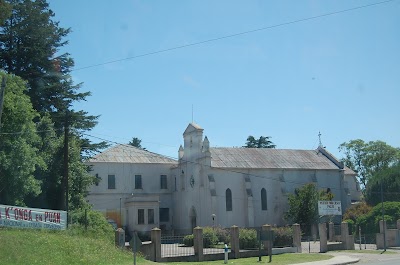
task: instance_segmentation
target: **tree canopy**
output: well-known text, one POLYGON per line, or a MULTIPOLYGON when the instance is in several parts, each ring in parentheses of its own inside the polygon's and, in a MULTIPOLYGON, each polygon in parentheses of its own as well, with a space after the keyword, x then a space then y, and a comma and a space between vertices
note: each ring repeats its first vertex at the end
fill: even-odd
POLYGON ((318 219, 318 202, 319 194, 316 187, 315 183, 309 183, 295 190, 295 194, 289 194, 288 198, 289 208, 285 215, 286 219, 299 224, 307 224, 309 225, 316 222, 318 219))
MULTIPOLYGON (((19 138, 21 150, 16 149, 7 151, 5 157, 8 161, 3 166, 10 164, 16 165, 20 163, 19 158, 8 154, 24 150, 30 155, 24 163, 31 165, 20 177, 26 176, 27 181, 21 186, 32 185, 32 191, 21 192, 20 197, 16 196, 0 197, 0 203, 10 203, 56 209, 63 209, 64 184, 63 186, 64 137, 65 127, 70 128, 66 139, 69 139, 68 151, 70 203, 71 209, 87 204, 83 198, 89 185, 93 183, 93 179, 88 173, 89 168, 83 163, 85 158, 100 149, 106 147, 105 143, 94 144, 88 139, 84 137, 84 132, 93 128, 97 123, 98 116, 89 115, 86 111, 73 108, 75 102, 86 100, 91 92, 80 92, 82 84, 74 84, 70 74, 74 62, 69 53, 62 51, 69 42, 65 40, 71 29, 59 27, 59 22, 54 20, 54 14, 46 0, 0 0, 0 68, 8 73, 21 77, 26 83, 18 79, 13 79, 7 87, 7 98, 11 97, 17 86, 19 91, 23 88, 24 97, 18 92, 19 101, 11 104, 8 99, 2 132, 13 133, 26 130, 32 126, 32 136, 28 139, 19 138), (24 103, 24 107, 20 109, 33 114, 25 115, 23 120, 19 112, 9 114, 13 105, 24 103), (17 127, 15 119, 22 119, 19 124, 25 124, 23 128, 17 127)), ((7 184, 5 178, 0 178, 0 188, 7 184)), ((7 149, 6 140, 3 147, 7 149)))
POLYGON ((339 147, 339 151, 344 153, 345 156, 342 160, 346 166, 357 172, 357 177, 364 189, 372 176, 382 170, 386 169, 400 161, 400 149, 391 146, 382 141, 375 141, 365 142, 361 139, 351 140, 351 141, 342 143, 339 147))
POLYGON ((146 148, 143 148, 141 144, 142 140, 136 137, 133 137, 131 141, 128 144, 135 147, 139 148, 143 150, 146 150, 146 148))
POLYGON ((0 202, 6 204, 15 203, 20 204, 24 204, 25 197, 29 195, 35 196, 39 195, 41 191, 40 186, 41 182, 34 177, 35 169, 45 167, 44 162, 38 154, 39 151, 37 147, 40 140, 36 132, 36 127, 33 119, 39 115, 33 108, 28 96, 23 93, 26 88, 26 84, 21 78, 11 75, 7 75, 0 72, 1 79, 7 77, 6 87, 4 99, 4 107, 2 117, 0 140, 0 202))
POLYGON ((270 140, 271 136, 261 136, 257 139, 253 136, 248 136, 248 137, 244 147, 247 148, 274 148, 277 146, 271 141, 270 140))
POLYGON ((382 198, 381 197, 381 182, 382 184, 383 201, 395 201, 400 202, 400 164, 397 165, 387 168, 378 172, 371 177, 367 184, 365 195, 365 200, 369 205, 374 206, 380 203, 382 198))

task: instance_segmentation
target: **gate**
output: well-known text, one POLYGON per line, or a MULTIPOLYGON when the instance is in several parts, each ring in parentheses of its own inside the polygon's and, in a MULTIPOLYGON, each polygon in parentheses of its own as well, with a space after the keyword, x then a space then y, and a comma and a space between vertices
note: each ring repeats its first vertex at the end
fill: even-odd
POLYGON ((302 224, 301 227, 302 234, 301 239, 302 253, 319 253, 320 251, 320 242, 317 225, 316 224, 310 225, 306 225, 302 224))

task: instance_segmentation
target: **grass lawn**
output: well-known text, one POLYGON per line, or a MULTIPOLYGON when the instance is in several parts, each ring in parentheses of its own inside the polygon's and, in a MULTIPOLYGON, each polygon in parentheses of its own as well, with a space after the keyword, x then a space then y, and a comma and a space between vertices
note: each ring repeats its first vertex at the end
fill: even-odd
MULTIPOLYGON (((23 229, 0 229, 0 264, 4 265, 33 264, 65 264, 112 265, 129 265, 133 264, 133 256, 131 252, 125 251, 115 248, 112 242, 99 239, 95 239, 82 235, 72 235, 65 231, 54 231, 23 229)), ((157 264, 139 257, 136 264, 145 265, 152 265, 157 264)))
MULTIPOLYGON (((300 263, 316 261, 325 260, 333 257, 329 255, 317 254, 300 254, 295 253, 291 254, 287 254, 273 255, 271 264, 269 261, 269 256, 263 256, 261 262, 258 261, 258 257, 245 258, 239 259, 232 259, 228 261, 228 264, 252 265, 269 264, 283 265, 288 264, 300 263)), ((172 262, 164 263, 167 265, 193 265, 216 264, 224 264, 223 259, 218 261, 193 262, 172 262)))

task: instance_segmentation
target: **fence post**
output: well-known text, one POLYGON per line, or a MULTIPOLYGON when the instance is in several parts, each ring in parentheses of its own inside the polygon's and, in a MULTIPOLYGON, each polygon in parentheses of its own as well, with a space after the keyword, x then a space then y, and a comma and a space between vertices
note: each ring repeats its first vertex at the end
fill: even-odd
POLYGON ((386 237, 385 235, 386 231, 385 231, 387 227, 386 225, 386 221, 380 220, 379 223, 379 227, 380 233, 377 234, 376 237, 377 235, 376 241, 377 249, 386 249, 386 237))
POLYGON ((296 247, 297 247, 297 253, 301 253, 302 252, 301 241, 301 229, 299 224, 293 224, 292 229, 293 227, 293 246, 296 247))
POLYGON ((320 252, 323 253, 327 252, 328 249, 327 244, 327 234, 326 223, 321 223, 319 224, 319 228, 320 246, 320 252))
POLYGON ((348 223, 346 222, 342 222, 341 225, 341 235, 342 245, 345 250, 353 250, 355 249, 354 244, 354 237, 353 235, 349 235, 349 230, 348 223))
POLYGON ((400 219, 398 219, 397 222, 397 227, 396 225, 397 229, 397 244, 396 244, 399 248, 400 244, 400 219))
POLYGON ((386 221, 380 220, 379 223, 380 233, 384 233, 387 228, 386 223, 386 221))
POLYGON ((236 259, 240 257, 239 254, 240 247, 239 246, 239 227, 234 225, 230 228, 231 242, 231 251, 233 254, 233 258, 236 259))
MULTIPOLYGON (((272 249, 272 240, 267 240, 269 241, 263 241, 265 251, 266 250, 269 256, 271 253, 268 252, 272 249)), ((266 224, 262 226, 262 231, 265 231, 265 235, 266 234, 270 235, 271 227, 271 226, 266 224)))
POLYGON ((204 260, 203 251, 203 229, 200 227, 196 227, 193 229, 194 239, 194 248, 195 256, 197 257, 197 261, 199 261, 199 262, 204 260))
POLYGON ((313 223, 311 226, 311 234, 314 242, 316 242, 317 239, 318 227, 317 223, 313 223))
POLYGON ((335 235, 334 224, 333 222, 329 222, 329 242, 334 242, 335 240, 335 235))
POLYGON ((154 257, 156 262, 159 262, 161 259, 161 231, 160 229, 156 227, 151 230, 151 240, 153 245, 154 243, 154 252, 155 256, 154 257))

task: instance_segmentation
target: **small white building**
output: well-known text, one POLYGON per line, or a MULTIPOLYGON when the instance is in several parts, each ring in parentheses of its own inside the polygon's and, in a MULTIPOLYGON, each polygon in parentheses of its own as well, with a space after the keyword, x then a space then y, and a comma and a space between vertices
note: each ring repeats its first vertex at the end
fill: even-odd
POLYGON ((207 137, 203 137, 203 129, 191 122, 183 133, 184 145, 179 148, 179 161, 127 145, 117 145, 94 157, 88 163, 93 166, 93 174, 99 178, 99 184, 91 187, 88 198, 94 209, 103 211, 107 217, 114 220, 121 226, 125 226, 130 231, 148 231, 155 227, 159 227, 164 231, 173 231, 177 233, 188 233, 196 226, 211 226, 216 225, 224 227, 235 225, 242 227, 251 227, 260 226, 267 223, 281 225, 286 223, 283 217, 288 208, 287 195, 303 185, 312 182, 316 184, 319 190, 329 190, 335 195, 334 200, 340 200, 344 209, 353 201, 359 200, 360 193, 354 172, 346 167, 322 147, 315 150, 305 150, 238 148, 212 148, 207 137))

